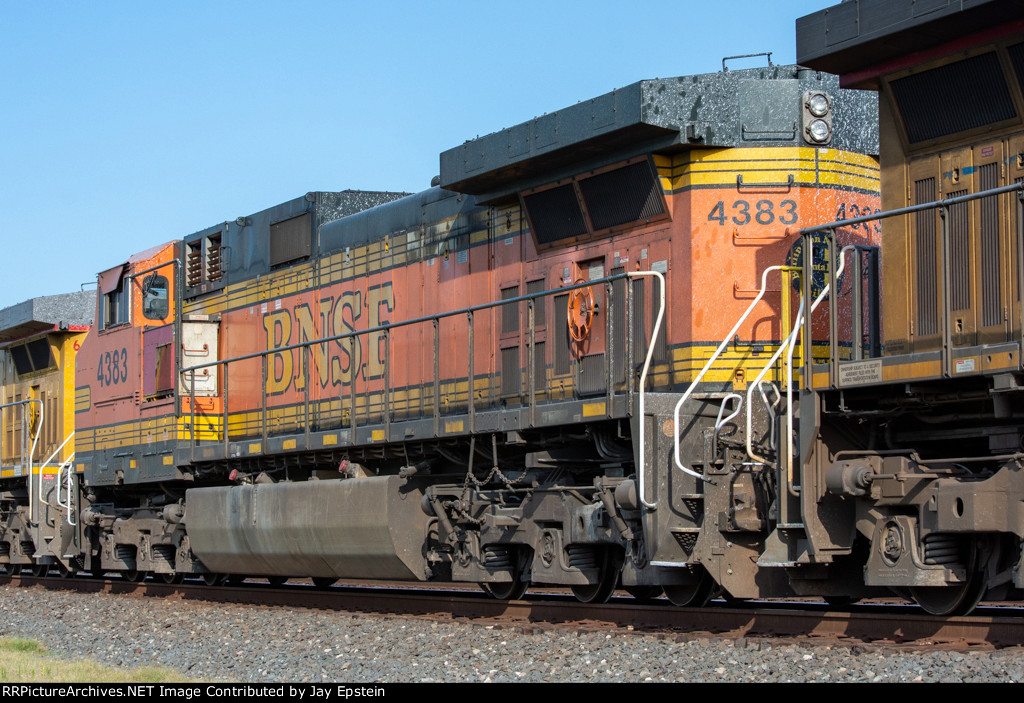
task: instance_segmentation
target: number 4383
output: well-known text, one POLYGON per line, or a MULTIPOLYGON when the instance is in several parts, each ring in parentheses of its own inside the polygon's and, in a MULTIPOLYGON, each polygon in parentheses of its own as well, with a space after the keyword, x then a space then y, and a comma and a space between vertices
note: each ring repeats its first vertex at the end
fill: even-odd
POLYGON ((765 199, 754 201, 741 199, 734 201, 728 208, 724 201, 718 201, 707 215, 707 221, 714 221, 723 226, 729 221, 738 226, 742 226, 753 223, 761 225, 770 225, 776 222, 785 225, 792 225, 798 222, 798 213, 796 201, 788 199, 776 204, 771 200, 765 199))
POLYGON ((123 349, 104 352, 99 359, 97 374, 97 381, 102 385, 114 385, 128 380, 128 374, 127 353, 126 348, 121 348, 123 349))

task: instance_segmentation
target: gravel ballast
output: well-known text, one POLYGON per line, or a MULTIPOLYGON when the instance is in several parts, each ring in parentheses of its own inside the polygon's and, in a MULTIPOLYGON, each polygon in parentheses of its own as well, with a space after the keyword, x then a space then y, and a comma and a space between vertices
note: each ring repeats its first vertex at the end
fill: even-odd
POLYGON ((556 628, 525 628, 277 607, 254 607, 5 586, 0 587, 0 636, 23 636, 39 641, 60 658, 88 658, 117 667, 156 666, 173 668, 191 678, 251 682, 576 682, 1010 682, 1024 680, 1024 650, 972 651, 904 651, 878 646, 816 646, 749 639, 651 635, 617 631, 578 631, 556 628))

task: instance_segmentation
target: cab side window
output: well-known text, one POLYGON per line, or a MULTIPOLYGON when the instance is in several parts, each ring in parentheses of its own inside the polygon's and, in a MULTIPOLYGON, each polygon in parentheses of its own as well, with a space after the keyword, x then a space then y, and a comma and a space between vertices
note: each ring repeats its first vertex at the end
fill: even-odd
POLYGON ((145 278, 142 285, 142 310, 145 317, 150 320, 162 320, 166 318, 169 312, 169 299, 168 282, 167 277, 153 273, 145 278))

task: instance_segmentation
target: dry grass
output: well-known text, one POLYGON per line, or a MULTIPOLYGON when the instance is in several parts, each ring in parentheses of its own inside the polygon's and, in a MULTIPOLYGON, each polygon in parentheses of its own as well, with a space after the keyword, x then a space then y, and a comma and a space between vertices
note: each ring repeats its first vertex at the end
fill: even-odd
POLYGON ((143 667, 135 669, 118 669, 102 665, 90 660, 78 661, 67 661, 51 656, 43 646, 32 640, 20 638, 0 638, 0 683, 127 683, 132 684, 182 682, 190 680, 178 672, 160 667, 143 667))

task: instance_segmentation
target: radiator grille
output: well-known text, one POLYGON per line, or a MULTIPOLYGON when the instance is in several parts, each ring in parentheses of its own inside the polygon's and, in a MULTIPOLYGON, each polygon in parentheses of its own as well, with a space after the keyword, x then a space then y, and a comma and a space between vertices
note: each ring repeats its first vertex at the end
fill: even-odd
MULTIPOLYGON (((983 327, 1002 324, 1000 267, 1001 263, 998 214, 998 196, 983 197, 979 202, 980 228, 982 320, 983 327)), ((999 184, 999 163, 989 163, 978 168, 979 188, 985 190, 996 188, 999 184)))
POLYGON ((617 169, 579 180, 579 184, 593 228, 599 230, 659 216, 664 212, 661 189, 648 161, 642 161, 617 169))
MULTIPOLYGON (((502 305, 502 333, 513 333, 519 331, 519 320, 520 319, 519 310, 520 306, 518 302, 502 305)), ((508 300, 519 296, 519 285, 512 287, 501 289, 501 300, 508 300)))
POLYGON ((581 236, 587 232, 583 214, 576 196, 573 184, 568 184, 524 196, 523 200, 535 235, 539 243, 546 244, 565 238, 581 236))
MULTIPOLYGON (((917 334, 923 336, 932 335, 938 333, 937 290, 936 227, 935 220, 936 214, 932 211, 915 213, 916 229, 916 256, 917 334)), ((935 197, 935 178, 929 178, 915 182, 915 203, 919 204, 934 201, 935 197)))
POLYGON ((948 135, 1013 118, 1016 114, 996 53, 991 52, 892 81, 891 87, 904 122, 909 140, 915 143, 948 135))
POLYGON ((545 342, 536 342, 534 348, 534 390, 539 394, 545 391, 547 385, 546 372, 546 359, 545 361, 546 346, 545 342))
POLYGON ((521 389, 521 371, 519 363, 519 346, 514 347, 501 350, 501 392, 502 396, 519 396, 521 389))
MULTIPOLYGON (((547 296, 534 298, 534 321, 536 327, 542 327, 546 325, 546 310, 547 296)), ((545 289, 545 280, 536 280, 527 282, 527 294, 542 293, 545 289)))
POLYGON ((580 379, 578 389, 579 395, 592 395, 604 393, 606 389, 605 378, 605 353, 583 356, 580 361, 580 379))
POLYGON ((1008 46, 1007 51, 1010 57, 1013 66, 1017 81, 1023 93, 1024 91, 1024 43, 1020 43, 1009 47, 1008 46))
POLYGON ((304 257, 309 256, 311 249, 311 236, 310 213, 305 214, 271 225, 270 230, 270 260, 271 266, 275 266, 304 257))
MULTIPOLYGON (((969 203, 956 203, 949 207, 950 264, 951 296, 951 309, 957 311, 970 309, 971 305, 970 279, 971 263, 971 255, 969 221, 969 203)), ((968 195, 967 189, 948 194, 952 198, 968 195)))

